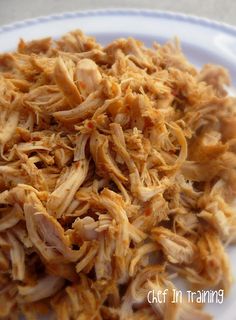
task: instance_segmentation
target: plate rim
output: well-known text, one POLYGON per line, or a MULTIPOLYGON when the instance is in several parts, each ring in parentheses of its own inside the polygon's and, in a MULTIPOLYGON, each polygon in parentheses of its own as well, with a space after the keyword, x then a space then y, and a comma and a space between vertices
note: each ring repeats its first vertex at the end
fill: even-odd
POLYGON ((62 20, 67 18, 72 19, 83 17, 101 16, 108 15, 122 15, 126 16, 130 15, 135 16, 141 16, 155 18, 164 18, 177 21, 191 23, 196 25, 200 25, 205 27, 209 27, 229 34, 236 37, 236 26, 223 22, 208 18, 190 14, 186 14, 181 12, 176 12, 172 11, 151 9, 137 8, 130 8, 112 8, 94 9, 74 11, 69 11, 47 15, 43 15, 33 18, 16 21, 12 23, 8 24, 0 25, 0 34, 7 32, 9 32, 29 26, 46 23, 52 21, 62 20))

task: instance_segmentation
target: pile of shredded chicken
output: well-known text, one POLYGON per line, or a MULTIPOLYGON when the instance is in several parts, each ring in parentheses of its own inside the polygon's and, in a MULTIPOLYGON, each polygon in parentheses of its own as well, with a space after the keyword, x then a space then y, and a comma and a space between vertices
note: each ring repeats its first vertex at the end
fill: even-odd
POLYGON ((236 240, 236 213, 233 208, 236 189, 236 99, 228 95, 225 88, 229 83, 228 73, 220 66, 207 65, 199 72, 186 59, 175 41, 162 46, 154 44, 152 50, 132 38, 116 40, 104 47, 79 31, 74 31, 55 41, 50 38, 28 42, 20 41, 17 51, 0 55, 0 319, 18 319, 22 313, 26 319, 35 319, 40 314, 50 314, 60 320, 150 320, 154 319, 181 320, 198 320, 212 319, 197 303, 171 303, 171 289, 165 303, 148 303, 147 292, 175 288, 175 278, 184 278, 189 289, 223 289, 227 294, 233 281, 225 247, 236 240))

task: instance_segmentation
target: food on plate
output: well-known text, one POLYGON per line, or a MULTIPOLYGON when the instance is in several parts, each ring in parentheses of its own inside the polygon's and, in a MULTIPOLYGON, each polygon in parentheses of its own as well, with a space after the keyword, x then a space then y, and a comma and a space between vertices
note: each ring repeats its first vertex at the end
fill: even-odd
POLYGON ((67 34, 58 40, 47 38, 28 42, 20 41, 17 52, 0 54, 0 288, 0 319, 18 319, 22 313, 29 320, 41 314, 53 313, 58 320, 97 319, 143 320, 148 319, 188 320, 191 313, 191 319, 207 320, 212 318, 197 303, 171 303, 172 289, 176 288, 175 277, 185 279, 189 289, 222 289, 228 294, 232 283, 231 269, 225 246, 236 241, 236 214, 233 208, 236 189, 236 99, 227 94, 226 86, 230 84, 229 73, 222 66, 206 65, 200 71, 190 64, 181 51, 178 40, 161 45, 155 43, 151 49, 133 38, 117 39, 104 47, 78 30, 67 34), (147 296, 151 290, 163 292, 169 289, 166 301, 162 303, 149 303, 147 296))

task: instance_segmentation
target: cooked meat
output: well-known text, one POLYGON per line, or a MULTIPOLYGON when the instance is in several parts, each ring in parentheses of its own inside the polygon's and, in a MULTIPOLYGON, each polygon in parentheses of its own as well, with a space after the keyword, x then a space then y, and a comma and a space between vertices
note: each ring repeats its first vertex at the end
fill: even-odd
POLYGON ((196 251, 197 251, 195 246, 191 241, 186 238, 175 233, 166 228, 161 227, 157 227, 152 230, 152 236, 155 241, 160 245, 166 257, 167 261, 168 261, 174 264, 176 263, 183 264, 191 264, 196 256, 196 251))
POLYGON ((216 91, 216 93, 223 96, 227 94, 227 92, 224 87, 224 85, 229 85, 230 83, 230 77, 228 71, 221 66, 217 65, 205 64, 207 65, 204 65, 198 77, 199 81, 204 81, 208 84, 212 86, 216 91))
POLYGON ((86 96, 95 91, 98 87, 102 79, 102 77, 99 71, 98 67, 94 61, 90 59, 83 59, 78 62, 76 69, 75 78, 80 91, 81 92, 86 96))
POLYGON ((74 71, 72 70, 67 70, 66 66, 62 58, 60 57, 59 57, 56 63, 54 73, 55 81, 58 86, 65 96, 71 106, 75 106, 81 103, 82 100, 79 91, 74 83, 73 79, 73 75, 69 74, 74 71))
POLYGON ((12 268, 12 276, 13 280, 19 280, 23 281, 25 277, 25 253, 23 245, 15 238, 15 236, 10 233, 7 233, 9 243, 11 246, 10 252, 10 256, 12 268))
POLYGON ((42 313, 50 311, 55 319, 62 320, 155 320, 209 320, 213 318, 194 303, 189 303, 183 293, 183 303, 171 303, 175 286, 172 281, 177 276, 184 278, 189 288, 208 289, 222 288, 228 294, 232 283, 231 266, 224 246, 236 242, 236 215, 235 208, 236 178, 236 121, 235 98, 227 94, 226 86, 230 83, 228 72, 220 66, 206 65, 199 71, 185 59, 177 40, 164 45, 154 44, 152 49, 145 47, 142 42, 132 38, 116 40, 104 47, 78 30, 67 34, 58 40, 47 38, 28 42, 20 41, 17 51, 0 55, 0 319, 19 319, 23 313, 27 319, 35 319, 42 313), (149 291, 165 292, 169 290, 164 303, 148 301, 149 291))
POLYGON ((77 260, 78 252, 74 251, 70 248, 70 243, 68 237, 65 236, 63 228, 58 221, 48 214, 45 208, 35 194, 36 193, 32 193, 28 195, 28 196, 24 205, 24 211, 27 230, 31 240, 35 247, 44 259, 50 263, 61 261, 66 261, 68 262, 77 260))
POLYGON ((64 280, 62 278, 53 276, 46 276, 43 278, 38 280, 35 286, 18 286, 19 296, 19 298, 23 300, 23 302, 33 302, 50 297, 56 293, 62 288, 64 284, 64 280))

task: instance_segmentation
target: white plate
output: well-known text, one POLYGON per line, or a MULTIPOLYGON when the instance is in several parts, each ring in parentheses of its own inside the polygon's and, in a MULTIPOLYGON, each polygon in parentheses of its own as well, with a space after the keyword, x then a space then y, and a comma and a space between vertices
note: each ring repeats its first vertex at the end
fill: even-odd
MULTIPOLYGON (((230 70, 233 84, 236 88, 236 27, 196 17, 173 13, 147 10, 119 10, 104 10, 77 12, 67 13, 18 22, 13 24, 0 27, 0 52, 14 50, 18 41, 21 37, 27 40, 48 36, 58 37, 70 30, 78 28, 82 29, 85 33, 95 35, 98 41, 104 44, 116 38, 121 37, 133 36, 145 42, 146 45, 150 45, 154 40, 162 43, 171 38, 178 36, 181 40, 183 50, 191 62, 198 67, 209 62, 223 65, 230 70)), ((236 285, 234 285, 229 296, 222 305, 209 305, 205 308, 214 315, 216 320, 236 320, 235 310, 236 300, 236 285)), ((235 277, 236 274, 236 249, 232 247, 229 251, 235 277)))

